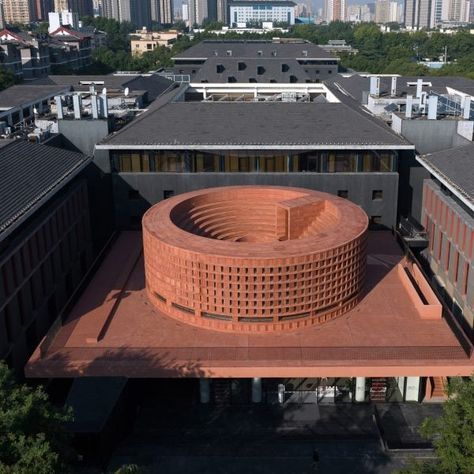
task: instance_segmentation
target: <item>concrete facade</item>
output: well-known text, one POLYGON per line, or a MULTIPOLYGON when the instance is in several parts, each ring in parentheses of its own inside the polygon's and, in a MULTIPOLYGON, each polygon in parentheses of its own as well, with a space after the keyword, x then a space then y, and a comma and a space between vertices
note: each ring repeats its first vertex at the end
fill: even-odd
MULTIPOLYGON (((374 224, 389 228, 396 224, 399 173, 316 173, 306 172, 304 173, 113 173, 112 178, 115 208, 115 216, 118 227, 122 229, 138 228, 141 217, 148 208, 166 197, 200 189, 217 186, 258 185, 294 186, 346 196, 349 200, 362 207, 374 224), (374 195, 373 190, 382 192, 374 195)), ((108 169, 107 159, 102 159, 96 154, 95 161, 108 169)))

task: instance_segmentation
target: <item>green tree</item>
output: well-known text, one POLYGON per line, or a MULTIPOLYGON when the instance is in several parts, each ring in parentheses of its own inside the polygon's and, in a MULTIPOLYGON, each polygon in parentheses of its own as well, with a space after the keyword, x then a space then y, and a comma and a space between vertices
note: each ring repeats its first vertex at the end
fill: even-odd
POLYGON ((413 462, 409 468, 400 472, 400 474, 474 474, 474 375, 466 380, 455 378, 450 381, 448 388, 448 399, 443 406, 443 415, 438 419, 428 418, 421 424, 420 431, 424 437, 433 441, 437 458, 436 462, 413 462))
POLYGON ((4 363, 0 361, 0 474, 47 474, 65 472, 65 466, 64 461, 68 452, 67 443, 68 437, 64 429, 64 423, 72 419, 72 415, 70 410, 56 408, 49 401, 47 395, 41 387, 33 388, 27 385, 16 383, 12 374, 4 363))
POLYGON ((9 87, 15 83, 15 77, 13 73, 9 70, 4 67, 0 66, 0 90, 3 90, 9 87))

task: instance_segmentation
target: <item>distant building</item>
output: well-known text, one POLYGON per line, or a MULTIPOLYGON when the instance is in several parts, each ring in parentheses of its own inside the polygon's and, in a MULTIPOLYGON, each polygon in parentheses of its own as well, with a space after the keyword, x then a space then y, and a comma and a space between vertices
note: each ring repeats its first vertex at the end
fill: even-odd
POLYGON ((295 3, 291 1, 286 1, 280 0, 274 1, 264 0, 260 1, 254 0, 237 0, 229 2, 229 23, 233 26, 241 24, 268 22, 283 22, 292 25, 295 23, 295 3))
POLYGON ((188 6, 189 24, 191 27, 195 25, 202 25, 203 21, 209 17, 208 2, 207 0, 188 0, 188 6))
POLYGON ((328 23, 335 21, 345 21, 346 11, 346 0, 324 0, 324 10, 323 14, 324 16, 324 20, 328 23))
POLYGON ((38 21, 47 21, 48 19, 48 13, 54 11, 54 0, 35 0, 36 16, 38 21))
POLYGON ((181 34, 176 31, 159 32, 149 31, 144 29, 142 30, 138 30, 132 35, 131 44, 131 49, 132 55, 140 55, 148 51, 152 51, 158 47, 162 46, 169 47, 174 43, 181 34))
POLYGON ((92 63, 92 35, 75 30, 67 26, 62 26, 50 33, 51 41, 50 40, 51 56, 51 64, 55 66, 65 66, 74 70, 82 68, 92 63))
POLYGON ((406 0, 404 6, 404 22, 406 28, 416 30, 424 28, 429 28, 433 27, 432 22, 432 12, 434 0, 406 0))
POLYGON ((28 24, 36 20, 36 16, 35 7, 31 0, 3 0, 3 6, 5 22, 9 24, 19 23, 24 24, 28 24))
POLYGON ((79 17, 86 16, 93 16, 94 12, 92 0, 54 0, 54 10, 57 12, 61 12, 65 10, 69 10, 78 14, 79 17))
POLYGON ((77 13, 66 10, 59 12, 49 12, 48 16, 49 22, 48 32, 51 33, 57 30, 61 26, 68 26, 74 29, 77 29, 79 25, 79 18, 77 13))
POLYGON ((8 56, 8 60, 4 62, 4 66, 9 68, 16 76, 26 79, 30 79, 43 76, 50 72, 50 59, 48 39, 38 38, 27 33, 18 31, 11 29, 3 29, 0 33, 0 47, 3 51, 8 56))
POLYGON ((320 82, 336 75, 338 68, 338 58, 332 54, 309 42, 302 40, 289 39, 288 41, 276 39, 272 41, 265 40, 241 41, 206 40, 190 48, 174 57, 174 73, 179 74, 189 74, 193 81, 200 82, 218 83, 227 82, 302 83, 320 82))
MULTIPOLYGON (((104 17, 116 20, 123 23, 125 21, 130 22, 140 28, 144 26, 149 28, 151 27, 152 17, 152 3, 148 0, 103 0, 102 6, 104 17)), ((156 4, 153 4, 153 14, 156 15, 156 4)))

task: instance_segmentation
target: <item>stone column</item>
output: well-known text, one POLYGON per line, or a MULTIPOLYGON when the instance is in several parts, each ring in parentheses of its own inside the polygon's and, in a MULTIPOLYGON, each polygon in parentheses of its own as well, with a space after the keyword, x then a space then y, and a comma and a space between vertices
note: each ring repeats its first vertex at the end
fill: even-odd
POLYGON ((355 394, 355 401, 358 402, 364 402, 365 400, 366 379, 365 377, 356 377, 355 394))
POLYGON ((418 402, 419 400, 420 382, 420 377, 406 377, 406 382, 405 401, 414 401, 418 402))
POLYGON ((260 403, 262 400, 262 382, 261 378, 253 378, 252 381, 252 402, 255 403, 260 403))
POLYGON ((210 401, 210 379, 206 378, 200 378, 200 402, 203 403, 209 403, 210 401))

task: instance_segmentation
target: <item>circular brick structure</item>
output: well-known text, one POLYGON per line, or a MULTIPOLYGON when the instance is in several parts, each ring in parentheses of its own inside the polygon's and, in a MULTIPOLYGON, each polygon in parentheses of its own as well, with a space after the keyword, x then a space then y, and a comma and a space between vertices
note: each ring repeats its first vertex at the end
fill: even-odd
POLYGON ((358 303, 364 283, 366 267, 366 243, 368 220, 364 211, 350 201, 325 193, 297 188, 262 186, 240 186, 205 189, 176 196, 156 204, 143 217, 143 229, 146 283, 149 299, 159 310, 172 317, 193 325, 225 331, 258 332, 289 330, 322 323, 345 313, 358 303))

